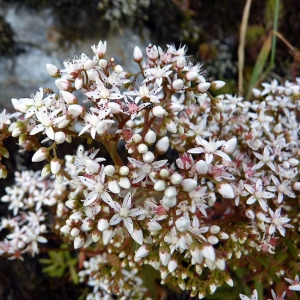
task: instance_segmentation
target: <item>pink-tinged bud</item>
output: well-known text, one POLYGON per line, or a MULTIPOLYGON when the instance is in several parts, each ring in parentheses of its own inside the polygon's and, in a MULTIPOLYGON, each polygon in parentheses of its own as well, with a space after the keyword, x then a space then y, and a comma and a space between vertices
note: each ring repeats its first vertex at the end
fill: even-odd
POLYGON ((60 144, 65 142, 66 140, 66 136, 64 132, 60 131, 58 132, 56 132, 54 136, 54 139, 56 143, 60 144))
POLYGON ((77 236, 74 240, 74 249, 77 249, 83 246, 85 241, 85 238, 80 236, 77 236))
POLYGON ((41 177, 44 178, 48 177, 51 173, 50 166, 50 164, 46 164, 43 168, 41 172, 41 177))
POLYGON ((171 259, 168 264, 168 269, 170 273, 171 273, 176 270, 176 269, 178 265, 176 260, 175 259, 171 259))
POLYGON ((193 71, 189 71, 185 76, 185 77, 188 81, 192 81, 196 79, 198 77, 198 73, 193 71))
POLYGON ((35 153, 32 158, 32 162, 40 162, 46 159, 49 154, 49 152, 46 147, 42 147, 36 152, 35 153))
POLYGON ((135 62, 140 63, 143 59, 143 55, 141 49, 137 46, 135 46, 133 53, 133 57, 135 62))
POLYGON ((55 84, 59 90, 66 91, 70 90, 71 86, 71 84, 68 80, 64 79, 60 78, 62 79, 59 79, 55 80, 55 84))
POLYGON ((208 170, 208 164, 203 160, 199 160, 196 164, 196 170, 198 174, 203 175, 207 174, 208 170))
POLYGON ((161 118, 166 114, 166 110, 164 108, 159 105, 157 106, 155 106, 152 110, 152 114, 157 117, 161 118))
POLYGON ((65 234, 70 234, 71 228, 70 226, 66 225, 64 225, 64 226, 60 228, 60 231, 65 234))
POLYGON ((64 101, 68 104, 77 104, 78 102, 77 98, 71 93, 67 91, 60 91, 60 92, 62 96, 64 101))
POLYGON ((58 68, 55 65, 51 64, 46 64, 46 68, 51 77, 55 78, 60 76, 60 72, 58 68))
POLYGON ((177 91, 181 90, 182 89, 184 84, 182 79, 177 79, 173 81, 172 84, 172 88, 177 91))
POLYGON ((181 184, 183 188, 184 191, 189 192, 193 191, 195 189, 197 185, 197 181, 193 179, 189 178, 185 179, 184 179, 181 184))
POLYGON ((86 164, 86 168, 90 174, 97 174, 99 172, 100 168, 100 164, 97 162, 91 159, 87 159, 86 163, 84 164, 86 164))
POLYGON ((143 244, 143 234, 141 229, 134 229, 132 234, 131 235, 131 236, 135 241, 136 242, 141 245, 143 244))
POLYGON ((169 148, 169 137, 165 136, 166 137, 161 138, 156 144, 155 146, 157 151, 158 151, 159 154, 163 154, 163 153, 167 152, 167 151, 169 148))
POLYGON ((154 190, 157 191, 164 191, 166 186, 165 181, 163 180, 157 180, 154 185, 154 190))
POLYGON ((170 260, 171 256, 170 252, 165 248, 161 248, 159 252, 159 254, 160 260, 163 266, 167 266, 170 260))
POLYGON ((150 130, 151 131, 148 131, 144 138, 145 143, 149 145, 155 144, 154 143, 156 140, 156 134, 155 132, 150 130))
POLYGON ((116 194, 120 193, 121 189, 116 179, 113 180, 108 182, 108 188, 112 193, 116 194))
POLYGON ((178 231, 183 232, 187 231, 191 226, 190 219, 187 217, 183 216, 179 218, 178 218, 175 223, 175 225, 178 231))
POLYGON ((177 103, 172 102, 168 107, 168 109, 169 109, 173 112, 175 113, 178 112, 182 111, 184 108, 183 106, 177 103))
POLYGON ((50 167, 52 174, 56 175, 60 170, 61 168, 61 163, 59 159, 57 158, 53 158, 55 159, 52 159, 50 163, 50 167))
POLYGON ((217 90, 222 88, 223 86, 224 88, 225 82, 220 80, 216 80, 216 81, 211 82, 211 89, 213 90, 217 90))
POLYGON ((110 241, 113 235, 113 231, 112 229, 108 229, 108 230, 103 231, 103 235, 102 237, 104 246, 105 245, 107 245, 110 241))
POLYGON ((222 151, 223 151, 228 154, 234 153, 233 152, 235 149, 237 145, 237 139, 238 138, 234 137, 229 140, 221 147, 222 151))
POLYGON ((154 154, 150 151, 149 151, 144 154, 143 155, 143 161, 146 163, 151 163, 153 162, 155 158, 154 154))
POLYGON ((204 257, 212 261, 215 261, 216 256, 215 255, 215 251, 212 245, 208 244, 204 244, 201 250, 204 257))
POLYGON ((197 91, 200 93, 204 93, 205 92, 209 89, 211 84, 209 83, 211 82, 201 82, 203 83, 199 83, 197 87, 197 91))
POLYGON ((181 183, 183 179, 181 175, 179 173, 175 173, 171 175, 170 180, 172 184, 176 185, 181 183))
POLYGON ((176 124, 172 121, 170 121, 166 124, 166 128, 169 132, 173 133, 177 133, 177 128, 176 124))
POLYGON ((233 188, 230 184, 226 183, 222 183, 218 185, 217 189, 220 194, 225 198, 233 199, 235 198, 235 194, 233 188))
POLYGON ((98 222, 97 226, 98 230, 102 232, 108 229, 109 228, 109 224, 108 220, 104 219, 100 219, 98 222))
POLYGON ((134 261, 136 262, 140 261, 140 260, 148 255, 151 249, 150 245, 142 245, 136 252, 134 257, 134 261))

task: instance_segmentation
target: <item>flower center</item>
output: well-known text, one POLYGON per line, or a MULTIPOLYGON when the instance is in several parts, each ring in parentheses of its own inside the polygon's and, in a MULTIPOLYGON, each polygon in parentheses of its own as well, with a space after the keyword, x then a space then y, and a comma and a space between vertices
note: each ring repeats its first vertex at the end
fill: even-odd
POLYGON ((129 213, 129 209, 125 207, 124 207, 120 208, 120 209, 119 213, 120 217, 128 217, 129 213))

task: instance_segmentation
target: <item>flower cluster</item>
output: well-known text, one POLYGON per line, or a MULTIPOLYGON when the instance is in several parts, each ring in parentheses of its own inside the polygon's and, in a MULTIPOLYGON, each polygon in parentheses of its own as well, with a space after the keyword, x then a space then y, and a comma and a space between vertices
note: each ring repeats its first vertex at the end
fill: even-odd
MULTIPOLYGON (((299 175, 299 124, 300 80, 296 83, 286 82, 282 87, 276 80, 253 91, 254 97, 251 102, 237 96, 227 95, 214 96, 215 92, 225 84, 221 81, 209 81, 200 63, 194 64, 186 54, 187 48, 167 45, 166 49, 150 44, 144 54, 139 47, 134 47, 133 58, 140 70, 135 74, 126 71, 112 58, 106 58, 106 41, 92 46, 94 56, 90 59, 85 53, 64 62, 64 70, 48 63, 47 70, 55 80, 58 93, 41 89, 30 98, 11 99, 17 115, 1 114, 2 134, 1 141, 10 135, 16 138, 23 150, 36 150, 31 161, 44 163, 40 174, 16 173, 19 178, 35 178, 36 185, 22 179, 12 187, 7 187, 3 202, 8 202, 14 216, 13 221, 5 221, 1 226, 12 229, 3 243, 9 246, 7 252, 3 246, 2 252, 14 257, 18 247, 24 252, 38 253, 37 244, 31 241, 46 242, 40 235, 47 229, 40 224, 51 211, 57 216, 51 228, 58 229, 66 241, 73 243, 75 249, 94 249, 96 254, 85 261, 79 275, 82 280, 87 280, 93 291, 86 299, 109 299, 113 294, 128 299, 139 299, 147 295, 137 275, 148 264, 159 272, 162 284, 176 284, 180 289, 189 291, 191 295, 201 298, 224 284, 233 286, 232 271, 245 265, 254 275, 261 263, 284 249, 276 246, 284 242, 283 237, 290 241, 297 240, 299 193, 300 188, 299 175), (85 139, 77 148, 68 146, 68 155, 61 151, 63 144, 76 145, 76 141, 85 139), (24 209, 35 215, 36 223, 32 224, 24 214, 24 209), (31 238, 28 223, 33 229, 36 238, 31 238), (23 236, 26 241, 18 245, 23 236)), ((295 269, 286 269, 277 264, 261 280, 267 282, 280 280, 286 276, 295 276, 295 269)), ((8 157, 8 153, 2 145, 1 154, 8 157)))

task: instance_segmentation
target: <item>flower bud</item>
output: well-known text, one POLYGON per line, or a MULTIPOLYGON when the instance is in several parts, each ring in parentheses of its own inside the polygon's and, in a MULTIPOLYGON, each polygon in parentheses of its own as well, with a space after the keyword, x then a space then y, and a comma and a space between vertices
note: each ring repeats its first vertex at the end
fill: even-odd
POLYGON ((119 174, 123 176, 127 176, 129 173, 129 168, 126 166, 122 166, 119 170, 119 174))
POLYGON ((60 92, 62 96, 64 101, 68 104, 77 104, 78 102, 77 98, 71 93, 67 91, 63 91, 64 90, 60 91, 60 92))
POLYGON ((50 166, 50 164, 46 164, 43 168, 41 172, 41 177, 44 178, 45 178, 50 175, 51 171, 50 166))
POLYGON ((36 152, 35 153, 32 158, 32 162, 40 162, 46 159, 49 154, 49 152, 46 147, 42 147, 36 152))
POLYGON ((184 108, 183 106, 178 103, 176 103, 172 102, 168 107, 168 109, 169 109, 174 113, 182 111, 184 108))
POLYGON ((197 91, 200 93, 204 93, 205 92, 209 89, 211 84, 209 83, 211 82, 201 82, 203 83, 199 83, 197 87, 197 91))
POLYGON ((238 138, 234 137, 232 138, 226 142, 225 143, 221 148, 225 153, 229 154, 233 153, 233 152, 235 149, 237 145, 237 139, 238 138))
POLYGON ((208 164, 203 160, 199 160, 196 164, 196 170, 198 174, 203 175, 207 174, 208 170, 208 164))
POLYGON ((183 216, 179 218, 178 218, 175 223, 175 225, 178 231, 183 232, 187 231, 191 226, 190 219, 187 217, 183 216))
POLYGON ((217 237, 213 235, 207 237, 207 241, 212 245, 216 245, 219 241, 217 237))
POLYGON ((152 114, 157 117, 161 118, 166 114, 166 110, 164 108, 159 105, 157 106, 155 106, 152 110, 152 114))
POLYGON ((104 172, 106 176, 113 176, 115 172, 115 167, 112 165, 108 165, 104 167, 104 172))
POLYGON ((174 186, 170 186, 166 188, 164 192, 164 195, 167 197, 173 197, 177 196, 177 190, 174 186))
POLYGON ((143 155, 143 161, 146 163, 152 163, 154 159, 155 158, 153 153, 150 151, 149 151, 144 154, 143 155))
POLYGON ((55 84, 59 90, 61 90, 65 91, 70 90, 71 86, 71 84, 68 80, 61 78, 56 80, 55 79, 55 84))
POLYGON ((54 139, 56 143, 60 144, 65 142, 66 140, 66 136, 64 132, 60 131, 58 132, 56 132, 54 136, 54 139))
POLYGON ((181 90, 182 89, 184 84, 182 79, 177 79, 173 81, 172 84, 172 88, 177 91, 181 90))
POLYGON ((175 259, 171 259, 168 264, 168 269, 171 274, 176 269, 178 265, 176 260, 175 259))
POLYGON ((163 154, 163 153, 167 152, 167 151, 169 147, 169 137, 165 136, 166 137, 161 138, 156 144, 155 146, 157 151, 158 151, 159 154, 163 154))
POLYGON ((137 262, 141 260, 141 259, 145 257, 150 253, 151 247, 151 246, 147 244, 148 245, 142 245, 136 252, 134 257, 134 261, 137 262))
POLYGON ((163 266, 167 266, 170 260, 171 256, 171 255, 167 248, 163 247, 162 247, 159 252, 159 257, 161 262, 163 266))
POLYGON ((235 194, 233 188, 230 184, 226 183, 221 183, 220 185, 219 183, 218 189, 217 187, 219 193, 225 198, 227 198, 231 199, 235 198, 235 194))
POLYGON ((77 117, 83 113, 84 109, 81 105, 75 104, 73 104, 69 106, 68 109, 69 113, 74 116, 77 117))
POLYGON ((215 261, 216 256, 215 255, 215 251, 212 245, 211 245, 207 243, 205 244, 204 244, 201 250, 202 253, 204 257, 212 261, 215 261))
POLYGON ((130 180, 126 177, 121 177, 118 182, 119 185, 124 189, 129 189, 131 186, 130 180))
POLYGON ((170 208, 176 206, 177 200, 177 198, 175 197, 170 197, 164 196, 162 200, 161 201, 162 206, 166 209, 168 210, 170 208))
POLYGON ((52 174, 56 175, 60 170, 61 168, 61 163, 59 159, 57 158, 53 158, 55 159, 52 159, 50 163, 50 167, 52 174))
POLYGON ((198 77, 198 73, 193 71, 189 71, 185 76, 185 77, 188 81, 192 81, 196 79, 198 77))
POLYGON ((108 188, 111 192, 115 194, 119 194, 121 189, 120 188, 120 187, 116 179, 113 180, 108 182, 108 188))
POLYGON ((166 128, 169 132, 173 133, 177 133, 177 128, 176 124, 172 121, 170 121, 166 124, 166 128))
POLYGON ((100 219, 98 222, 97 226, 98 230, 102 232, 108 229, 109 228, 109 224, 108 220, 104 219, 100 219))
POLYGON ((74 249, 77 249, 83 246, 85 241, 85 239, 83 237, 79 236, 77 236, 74 240, 74 249))
POLYGON ((179 69, 185 68, 184 67, 186 64, 186 60, 185 58, 181 56, 181 57, 178 58, 176 62, 176 67, 179 69))
POLYGON ((55 65, 51 64, 46 64, 46 68, 51 77, 56 78, 54 77, 58 77, 60 76, 60 72, 58 68, 55 65))
POLYGON ((176 185, 181 183, 183 178, 182 177, 179 173, 175 173, 171 175, 170 180, 172 184, 176 185))
POLYGON ((134 134, 132 137, 132 139, 134 143, 138 143, 141 142, 142 138, 140 134, 134 134))
POLYGON ((154 185, 154 190, 157 191, 164 191, 166 186, 165 181, 163 180, 157 180, 154 185))
POLYGON ((123 72, 123 67, 121 65, 116 65, 114 68, 114 70, 117 74, 121 74, 119 73, 123 72))
POLYGON ((143 233, 141 229, 134 229, 132 235, 131 233, 131 237, 135 240, 135 242, 141 245, 143 244, 143 233))
POLYGON ((150 146, 150 145, 154 144, 154 143, 156 140, 156 134, 155 132, 150 130, 151 131, 148 131, 144 138, 144 142, 150 146))
POLYGON ((197 185, 197 181, 193 179, 189 178, 185 179, 184 179, 181 184, 183 188, 184 191, 189 192, 193 191, 195 189, 197 185))
POLYGON ((106 59, 100 59, 98 63, 98 64, 102 69, 106 68, 106 67, 108 63, 106 59))
POLYGON ((108 128, 107 123, 103 120, 99 122, 96 128, 97 133, 100 135, 104 134, 107 130, 108 128))
POLYGON ((135 46, 133 53, 133 57, 135 62, 140 63, 143 59, 143 55, 141 49, 137 46, 135 46))
POLYGON ((220 80, 216 80, 216 81, 211 82, 211 89, 213 90, 217 90, 222 88, 225 84, 225 82, 220 80))
POLYGON ((142 144, 139 145, 137 149, 140 154, 143 154, 147 152, 148 150, 148 149, 147 145, 146 145, 142 143, 142 144))

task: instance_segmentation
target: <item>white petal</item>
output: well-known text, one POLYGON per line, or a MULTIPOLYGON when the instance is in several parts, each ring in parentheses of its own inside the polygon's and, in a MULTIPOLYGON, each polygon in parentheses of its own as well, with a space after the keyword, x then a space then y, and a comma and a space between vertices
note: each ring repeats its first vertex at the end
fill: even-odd
POLYGON ((123 221, 129 233, 132 234, 133 232, 133 222, 131 218, 127 217, 128 218, 123 218, 123 221))

